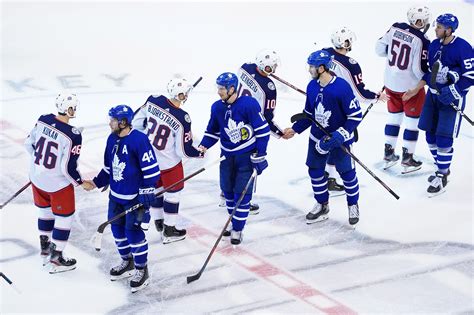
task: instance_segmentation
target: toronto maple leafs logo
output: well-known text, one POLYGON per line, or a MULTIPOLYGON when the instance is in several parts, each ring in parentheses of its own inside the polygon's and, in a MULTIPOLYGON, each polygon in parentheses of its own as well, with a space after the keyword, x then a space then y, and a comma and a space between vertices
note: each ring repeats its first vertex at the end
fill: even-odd
POLYGON ((232 118, 229 118, 228 123, 228 127, 224 129, 229 138, 231 142, 235 144, 242 140, 241 131, 240 131, 243 127, 244 129, 244 124, 242 121, 237 124, 232 118))
POLYGON ((328 127, 329 125, 329 119, 331 116, 331 111, 325 111, 325 109, 321 102, 322 100, 322 96, 320 101, 315 109, 315 114, 314 112, 315 120, 319 123, 324 127, 328 127))
POLYGON ((117 155, 114 155, 114 160, 113 158, 112 164, 113 180, 117 182, 123 180, 123 172, 126 166, 125 162, 120 162, 120 161, 117 155))

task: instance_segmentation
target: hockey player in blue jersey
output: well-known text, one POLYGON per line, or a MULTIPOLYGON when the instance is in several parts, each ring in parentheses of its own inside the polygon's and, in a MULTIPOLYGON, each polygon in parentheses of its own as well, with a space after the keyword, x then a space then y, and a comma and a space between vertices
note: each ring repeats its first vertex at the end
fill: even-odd
POLYGON ((332 137, 327 137, 324 132, 309 120, 301 120, 294 123, 288 134, 301 133, 311 126, 306 164, 308 167, 316 204, 306 217, 307 224, 311 224, 328 218, 329 207, 328 202, 329 196, 327 188, 327 178, 324 173, 325 167, 329 156, 333 156, 337 170, 343 181, 345 189, 349 216, 349 223, 354 226, 359 220, 359 209, 358 205, 359 193, 359 186, 354 163, 350 157, 339 147, 343 145, 350 149, 353 142, 353 132, 361 120, 362 110, 349 85, 346 81, 331 74, 330 71, 332 59, 328 52, 323 49, 312 53, 308 58, 309 71, 313 79, 307 86, 307 95, 304 112, 315 119, 330 133, 332 137))
POLYGON ((119 254, 122 258, 122 263, 110 270, 111 281, 133 276, 130 282, 131 291, 135 292, 147 286, 149 282, 147 263, 148 243, 145 236, 144 229, 146 229, 150 219, 149 210, 150 204, 154 201, 155 184, 160 176, 157 160, 146 135, 137 130, 132 130, 131 125, 133 117, 133 111, 128 105, 118 105, 109 110, 111 134, 108 138, 104 156, 104 167, 92 182, 94 186, 100 188, 110 184, 108 219, 109 219, 141 202, 142 207, 129 213, 125 216, 111 224, 111 228, 119 254))
POLYGON ((428 178, 430 184, 427 190, 430 197, 435 196, 445 191, 450 171, 450 167, 453 156, 453 141, 458 135, 461 122, 461 115, 453 108, 451 104, 464 111, 466 95, 474 80, 474 56, 472 46, 465 40, 454 35, 459 23, 457 17, 449 13, 438 16, 436 20, 436 39, 431 42, 428 51, 428 57, 430 68, 437 62, 442 63, 436 78, 436 85, 431 87, 431 70, 425 75, 416 88, 409 92, 415 93, 427 83, 429 84, 429 89, 421 115, 419 123, 419 129, 426 131, 426 140, 437 167, 436 173, 428 178))
MULTIPOLYGON (((199 147, 205 151, 221 140, 221 154, 227 158, 220 163, 220 188, 224 193, 229 214, 231 214, 236 204, 252 174, 254 167, 259 175, 268 165, 266 158, 266 153, 270 132, 268 124, 261 112, 258 102, 250 96, 237 96, 238 77, 233 73, 225 72, 216 79, 220 99, 211 106, 211 116, 203 138, 199 147)), ((252 197, 253 183, 247 191, 232 219, 232 227, 223 236, 231 236, 231 244, 238 245, 242 240, 242 234, 249 211, 250 203, 252 197)))
MULTIPOLYGON (((255 62, 245 63, 240 67, 237 73, 239 84, 237 91, 238 96, 244 95, 254 97, 260 105, 260 109, 269 126, 271 134, 278 139, 286 139, 282 130, 274 121, 274 112, 276 108, 277 100, 277 92, 276 87, 273 81, 270 77, 276 70, 280 63, 280 58, 276 52, 268 49, 264 49, 256 54, 255 62)), ((259 213, 259 205, 251 202, 249 214, 255 215, 259 213)), ((222 193, 221 205, 224 206, 226 205, 225 199, 222 193)))
MULTIPOLYGON (((334 48, 324 48, 333 58, 330 70, 335 73, 337 77, 344 79, 350 86, 359 103, 367 105, 380 101, 384 103, 387 99, 386 94, 382 91, 378 92, 374 92, 366 88, 363 81, 362 70, 360 66, 356 60, 348 56, 348 52, 352 51, 353 45, 356 39, 356 34, 346 27, 343 27, 332 33, 331 40, 334 48)), ((330 155, 327 162, 326 170, 328 178, 328 189, 331 196, 336 196, 344 193, 344 186, 336 183, 337 172, 335 167, 335 163, 330 155)))

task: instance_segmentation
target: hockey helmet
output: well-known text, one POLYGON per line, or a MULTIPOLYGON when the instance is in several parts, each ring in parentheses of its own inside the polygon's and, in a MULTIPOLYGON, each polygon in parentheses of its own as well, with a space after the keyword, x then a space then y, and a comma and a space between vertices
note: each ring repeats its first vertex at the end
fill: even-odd
POLYGON ((431 18, 431 14, 429 8, 425 6, 415 6, 410 8, 407 12, 407 18, 410 24, 415 25, 418 20, 421 20, 423 23, 422 27, 426 26, 429 22, 431 18))
POLYGON ((180 94, 184 94, 185 98, 187 98, 188 93, 191 91, 192 87, 186 79, 182 78, 175 78, 170 80, 167 86, 167 90, 169 97, 175 99, 179 101, 182 101, 179 97, 180 94))
POLYGON ((453 33, 458 27, 459 23, 457 17, 452 14, 448 13, 444 14, 443 14, 437 17, 436 22, 442 25, 446 28, 451 28, 453 33))
POLYGON ((108 113, 110 118, 116 119, 119 122, 123 121, 121 120, 126 120, 127 125, 131 125, 131 123, 133 119, 134 113, 132 109, 129 106, 125 105, 118 105, 111 108, 108 113))
POLYGON ((326 66, 325 67, 325 68, 330 69, 332 64, 332 57, 327 51, 323 50, 319 50, 310 54, 307 60, 308 65, 318 67, 322 65, 326 66))
POLYGON ((227 91, 233 86, 235 91, 237 90, 238 84, 238 79, 236 75, 236 74, 229 72, 225 72, 223 73, 217 77, 216 82, 217 85, 225 87, 227 91))
POLYGON ((66 115, 71 118, 75 117, 75 113, 79 105, 79 101, 75 93, 59 93, 56 98, 55 102, 56 108, 57 106, 58 113, 66 115), (74 113, 71 116, 69 113, 69 108, 72 108, 74 113))
POLYGON ((356 38, 355 33, 346 27, 342 27, 342 28, 332 33, 331 38, 331 40, 335 48, 341 48, 350 49, 352 46, 353 42, 355 42, 356 38))
POLYGON ((280 59, 278 55, 275 51, 267 49, 266 49, 259 52, 256 57, 255 62, 258 68, 259 69, 264 72, 268 74, 270 74, 274 73, 276 69, 280 64, 280 59))

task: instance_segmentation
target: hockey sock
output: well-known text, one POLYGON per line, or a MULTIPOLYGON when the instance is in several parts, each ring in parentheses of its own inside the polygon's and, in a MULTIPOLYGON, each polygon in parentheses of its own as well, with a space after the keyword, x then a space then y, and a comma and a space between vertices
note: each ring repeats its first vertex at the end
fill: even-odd
MULTIPOLYGON (((245 194, 240 204, 237 208, 232 219, 232 226, 234 231, 242 231, 245 225, 247 217, 248 217, 250 206, 250 202, 252 195, 250 194, 245 194)), ((234 202, 236 203, 240 197, 242 195, 239 193, 234 195, 234 202)))
POLYGON ((131 248, 131 252, 133 256, 134 260, 135 266, 138 269, 144 268, 147 264, 148 243, 142 230, 131 230, 125 229, 125 233, 131 248))
POLYGON ((448 137, 442 136, 436 136, 436 142, 438 149, 436 162, 438 169, 441 173, 446 174, 450 167, 453 155, 454 150, 452 146, 453 144, 453 139, 448 137))
POLYGON ((235 206, 234 198, 234 194, 231 192, 223 192, 226 201, 226 205, 229 216, 231 214, 235 206))
POLYGON ((346 194, 347 204, 349 205, 353 205, 358 203, 359 195, 359 187, 358 180, 355 169, 353 169, 345 173, 341 174, 340 174, 344 184, 346 194))
POLYGON ((175 226, 177 222, 178 213, 179 209, 180 191, 176 192, 166 192, 164 198, 163 206, 164 212, 164 224, 170 226, 175 226))
POLYGON ((150 210, 150 215, 153 220, 163 219, 163 207, 164 197, 162 196, 159 197, 158 196, 152 204, 150 210))
POLYGON ((419 118, 409 117, 405 116, 404 120, 405 124, 405 128, 403 136, 403 147, 407 148, 408 152, 408 153, 412 154, 414 153, 418 138, 419 134, 418 128, 417 127, 419 118))
POLYGON ((309 168, 308 172, 310 176, 311 180, 314 197, 318 203, 322 204, 327 202, 329 198, 329 196, 327 184, 327 178, 325 177, 324 170, 322 169, 317 169, 309 168))
POLYGON ((432 155, 435 162, 436 164, 437 160, 437 153, 438 147, 436 143, 436 135, 432 133, 426 132, 426 140, 428 144, 429 149, 432 155))
POLYGON ((50 207, 46 208, 38 208, 38 228, 40 235, 44 235, 48 236, 48 239, 51 240, 52 232, 54 227, 55 219, 50 207))
POLYGON ((400 125, 403 119, 403 113, 389 113, 387 123, 385 127, 385 133, 386 139, 385 143, 389 144, 390 145, 394 148, 396 147, 397 140, 399 133, 400 129, 400 125))
POLYGON ((121 225, 112 224, 111 227, 112 233, 114 237, 117 248, 119 253, 124 260, 131 256, 131 248, 129 243, 125 234, 125 227, 121 225))
POLYGON ((56 246, 56 251, 63 251, 65 247, 69 237, 72 223, 73 215, 66 216, 61 216, 55 215, 55 219, 54 228, 52 234, 52 239, 56 246))

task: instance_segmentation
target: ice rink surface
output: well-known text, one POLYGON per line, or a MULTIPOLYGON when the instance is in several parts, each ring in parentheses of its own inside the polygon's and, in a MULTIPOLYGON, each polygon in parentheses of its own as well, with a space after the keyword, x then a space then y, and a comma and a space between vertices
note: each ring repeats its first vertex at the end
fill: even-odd
MULTIPOLYGON (((396 200, 359 166, 361 220, 355 230, 349 227, 345 197, 330 198, 330 220, 306 226, 304 217, 314 204, 306 166, 307 132, 288 141, 271 138, 268 150, 269 168, 259 177, 255 199, 261 206, 260 214, 249 217, 241 246, 233 247, 223 240, 201 279, 188 285, 185 278, 199 270, 227 218, 226 209, 219 207, 218 168, 212 168, 188 182, 182 196, 180 225, 190 231, 185 241, 164 245, 155 229, 148 232, 151 285, 144 290, 132 295, 126 281, 111 283, 108 277, 109 268, 119 261, 110 231, 105 232, 102 251, 96 252, 89 241, 99 224, 106 220, 107 193, 76 191, 77 210, 66 254, 78 260, 78 268, 72 272, 50 275, 41 264, 35 209, 29 188, 0 212, 0 270, 10 278, 19 292, 0 279, 0 313, 102 313, 125 314, 150 313, 282 313, 377 313, 472 314, 474 265, 473 221, 473 128, 464 123, 454 146, 455 152, 447 191, 438 197, 427 198, 427 178, 435 169, 422 132, 415 154, 425 163, 419 172, 401 176, 399 165, 383 172, 382 165, 386 104, 376 104, 359 127, 360 141, 354 146, 355 154, 402 198, 396 200)), ((214 80, 222 72, 236 70, 263 48, 275 48, 283 61, 276 74, 304 90, 309 79, 305 60, 311 52, 330 45, 330 32, 341 26, 350 27, 358 36, 351 55, 360 63, 367 87, 376 91, 383 86, 384 60, 374 54, 375 41, 396 21, 405 21, 407 9, 415 3, 409 2, 207 2, 5 2, 1 3, 1 59, 0 199, 2 203, 27 182, 29 159, 22 144, 39 115, 54 111, 54 99, 58 91, 69 89, 77 92, 82 104, 73 125, 84 127, 80 171, 86 177, 92 177, 102 168, 102 156, 106 138, 109 133, 107 111, 112 105, 127 104, 137 109, 150 94, 164 94, 167 82, 173 77, 184 76, 191 82, 203 75, 203 80, 190 96, 184 108, 192 118, 194 136, 198 144, 210 115, 210 106, 217 98, 214 80)), ((463 1, 429 1, 433 16, 448 12, 458 15, 461 24, 456 34, 473 43, 473 5, 463 1)), ((290 126, 289 117, 303 109, 304 97, 279 83, 276 121, 283 127, 290 126)), ((219 148, 214 146, 203 161, 189 160, 184 163, 187 175, 219 157, 219 148)), ((465 113, 474 118, 472 90, 465 113)), ((427 32, 431 40, 434 36, 433 27, 427 32)))

